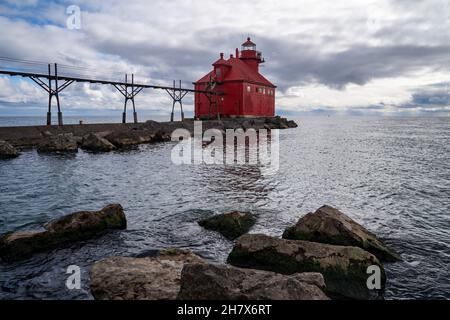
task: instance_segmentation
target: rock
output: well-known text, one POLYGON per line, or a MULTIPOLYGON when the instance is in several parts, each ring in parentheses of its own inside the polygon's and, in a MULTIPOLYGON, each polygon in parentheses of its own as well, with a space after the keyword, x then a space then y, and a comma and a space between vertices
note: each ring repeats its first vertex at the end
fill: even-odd
POLYGON ((293 120, 289 121, 285 118, 283 118, 279 116, 274 116, 276 117, 270 117, 265 119, 266 127, 265 125, 266 128, 275 129, 284 129, 296 127, 297 125, 293 120))
POLYGON ((17 149, 7 142, 2 140, 0 140, 0 159, 7 159, 14 158, 19 156, 19 153, 17 149))
POLYGON ((107 152, 116 149, 116 147, 110 142, 106 139, 98 135, 91 133, 85 136, 84 136, 82 141, 81 146, 83 149, 95 152, 107 152))
POLYGON ((255 121, 253 120, 246 120, 242 122, 241 126, 243 130, 254 129, 255 127, 255 121))
POLYGON ((125 131, 115 132, 108 134, 105 138, 110 142, 117 147, 127 147, 150 142, 154 136, 143 131, 131 130, 125 131))
POLYGON ((126 229, 126 219, 121 204, 111 204, 98 211, 91 212, 87 211, 77 212, 54 220, 45 225, 43 230, 27 231, 23 231, 7 234, 0 238, 0 256, 3 260, 10 261, 19 260, 28 257, 34 253, 58 247, 60 245, 82 240, 85 240, 100 234, 107 230, 116 229, 126 229))
POLYGON ((180 289, 180 285, 181 271, 185 263, 203 263, 202 259, 191 252, 178 249, 171 249, 162 251, 155 257, 138 258, 126 257, 113 257, 97 262, 92 266, 90 274, 91 282, 90 286, 92 295, 97 299, 102 300, 167 300, 171 300, 176 299, 180 289))
POLYGON ((401 260, 398 254, 386 248, 380 240, 375 235, 353 220, 338 210, 330 206, 325 205, 313 213, 309 213, 303 217, 293 226, 286 229, 283 235, 284 239, 302 240, 347 246, 357 246, 373 254, 379 259, 383 261, 396 261, 401 260))
POLYGON ((375 256, 358 247, 338 246, 305 241, 281 239, 264 235, 242 235, 237 241, 228 258, 228 262, 234 266, 266 270, 287 274, 306 272, 319 272, 325 277, 326 291, 333 297, 342 297, 356 299, 366 299, 377 298, 384 288, 386 280, 385 272, 383 267, 375 256), (366 283, 369 276, 367 268, 373 265, 378 266, 380 270, 380 280, 381 290, 369 290, 366 283))
POLYGON ((72 133, 67 133, 65 134, 59 134, 54 136, 50 136, 46 137, 44 141, 39 144, 37 148, 38 152, 78 152, 78 145, 76 140, 72 133))
POLYGON ((171 141, 171 136, 169 133, 162 131, 158 131, 152 136, 151 141, 152 143, 161 142, 166 142, 171 141))
POLYGON ((298 124, 293 120, 288 120, 290 121, 286 121, 288 122, 286 123, 288 128, 294 128, 298 127, 298 124))
POLYGON ((324 280, 322 275, 318 273, 297 273, 290 275, 284 275, 267 271, 237 268, 229 265, 195 264, 185 264, 181 274, 181 287, 178 298, 185 300, 328 300, 328 298, 322 290, 325 286, 324 280))
POLYGON ((217 231, 229 239, 234 239, 248 232, 253 225, 255 224, 256 220, 254 216, 251 213, 245 212, 234 211, 227 213, 213 216, 209 218, 204 219, 198 222, 200 226, 204 227, 206 229, 217 231))
POLYGON ((76 142, 78 146, 81 146, 83 141, 83 137, 79 136, 73 136, 73 137, 76 142))

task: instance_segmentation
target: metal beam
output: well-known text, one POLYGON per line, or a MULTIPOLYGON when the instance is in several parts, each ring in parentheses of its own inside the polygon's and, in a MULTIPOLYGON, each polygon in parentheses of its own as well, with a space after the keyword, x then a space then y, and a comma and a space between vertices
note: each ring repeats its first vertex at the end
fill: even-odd
MULTIPOLYGON (((85 78, 62 76, 57 76, 47 74, 35 73, 21 72, 4 70, 0 70, 0 74, 8 75, 13 76, 31 77, 38 78, 43 78, 51 80, 56 80, 56 79, 65 81, 70 80, 76 82, 85 82, 102 84, 119 85, 125 86, 128 83, 117 81, 112 81, 96 79, 85 78)), ((169 90, 173 90, 174 87, 143 84, 135 83, 133 86, 136 88, 147 88, 169 90)), ((185 88, 181 88, 181 91, 191 92, 206 93, 210 93, 205 90, 198 90, 185 88)), ((223 92, 213 92, 212 95, 223 95, 223 92)), ((180 89, 176 87, 176 91, 180 91, 180 89)))

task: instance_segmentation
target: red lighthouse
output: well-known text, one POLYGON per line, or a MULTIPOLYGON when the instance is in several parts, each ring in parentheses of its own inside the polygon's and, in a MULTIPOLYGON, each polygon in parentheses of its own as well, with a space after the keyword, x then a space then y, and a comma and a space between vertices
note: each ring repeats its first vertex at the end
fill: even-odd
POLYGON ((230 55, 229 59, 224 59, 223 53, 220 54, 220 58, 212 64, 214 69, 195 83, 195 90, 203 90, 220 92, 224 95, 208 95, 197 92, 195 95, 195 117, 202 118, 215 117, 219 115, 225 117, 245 117, 274 116, 275 102, 275 92, 276 86, 259 73, 259 64, 264 63, 261 52, 256 51, 256 46, 249 37, 242 45, 241 52, 236 48, 236 56, 230 55))

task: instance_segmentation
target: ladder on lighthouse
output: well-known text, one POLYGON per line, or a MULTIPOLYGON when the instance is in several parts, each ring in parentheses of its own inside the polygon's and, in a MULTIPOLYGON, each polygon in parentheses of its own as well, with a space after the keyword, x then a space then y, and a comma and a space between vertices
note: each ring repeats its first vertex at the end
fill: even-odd
POLYGON ((217 84, 217 82, 210 76, 209 82, 207 82, 205 87, 205 91, 209 93, 205 94, 209 101, 209 119, 213 118, 211 116, 213 109, 215 109, 216 115, 218 120, 220 120, 220 115, 219 106, 216 95, 213 94, 215 88, 217 84))

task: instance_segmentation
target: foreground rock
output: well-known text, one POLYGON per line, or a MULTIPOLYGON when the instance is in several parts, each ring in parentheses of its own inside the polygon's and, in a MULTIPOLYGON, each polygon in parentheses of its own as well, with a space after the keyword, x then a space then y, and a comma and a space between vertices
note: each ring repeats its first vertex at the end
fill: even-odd
POLYGON ((214 217, 207 218, 198 222, 200 226, 204 227, 206 229, 217 231, 229 239, 234 239, 248 232, 253 225, 255 224, 256 220, 254 216, 250 213, 246 212, 233 211, 228 213, 212 216, 214 217))
POLYGON ((14 158, 19 156, 19 153, 17 149, 7 142, 2 140, 0 140, 0 159, 7 159, 14 158))
POLYGON ((401 260, 399 255, 385 247, 381 241, 372 233, 338 210, 332 207, 325 205, 313 213, 309 213, 300 219, 296 225, 286 229, 283 235, 284 239, 302 240, 347 246, 357 246, 373 254, 379 259, 383 261, 394 261, 401 260))
POLYGON ((44 141, 39 144, 37 148, 38 152, 78 152, 78 145, 77 140, 72 133, 66 133, 64 134, 59 134, 54 136, 50 136, 46 137, 44 141))
POLYGON ((43 230, 18 232, 7 234, 0 238, 0 256, 3 260, 10 261, 17 260, 28 257, 34 253, 57 247, 60 245, 81 240, 85 240, 100 234, 107 230, 116 229, 126 229, 126 218, 121 205, 117 204, 111 204, 98 211, 89 212, 89 211, 76 212, 52 221, 45 225, 43 230))
POLYGON ((381 285, 383 289, 386 279, 383 267, 375 256, 357 247, 337 246, 306 241, 288 240, 262 235, 244 235, 238 239, 228 258, 230 264, 241 267, 252 268, 272 271, 285 274, 291 274, 301 272, 318 272, 324 275, 327 290, 333 297, 343 297, 355 299, 365 299, 376 298, 380 292, 368 289, 366 284, 368 276, 367 268, 372 265, 378 266, 381 271, 381 285))
POLYGON ((178 298, 190 300, 327 300, 328 298, 322 290, 325 286, 324 280, 322 275, 318 273, 297 273, 290 275, 284 275, 267 271, 237 268, 232 266, 224 265, 202 264, 188 264, 183 267, 181 278, 181 289, 178 298))
POLYGON ((191 252, 178 249, 171 249, 162 251, 155 257, 140 258, 122 257, 113 257, 95 263, 91 269, 91 292, 96 299, 105 300, 117 299, 124 300, 171 300, 176 299, 180 289, 180 284, 181 272, 185 263, 203 263, 202 259, 191 252))
POLYGON ((81 146, 82 149, 94 152, 108 152, 116 149, 116 147, 110 142, 106 139, 97 134, 96 134, 91 133, 83 137, 82 141, 81 146))

